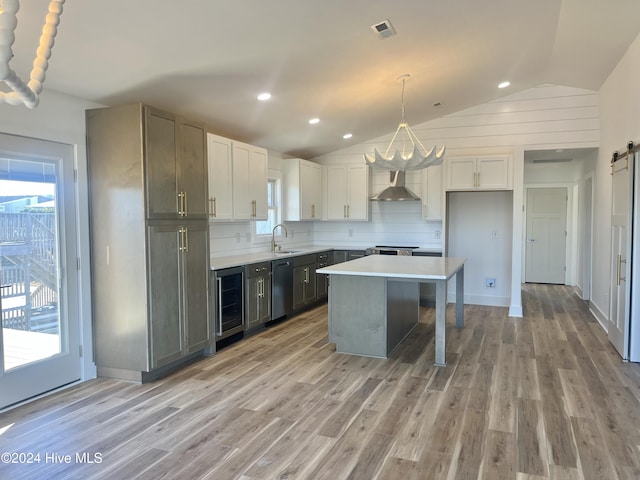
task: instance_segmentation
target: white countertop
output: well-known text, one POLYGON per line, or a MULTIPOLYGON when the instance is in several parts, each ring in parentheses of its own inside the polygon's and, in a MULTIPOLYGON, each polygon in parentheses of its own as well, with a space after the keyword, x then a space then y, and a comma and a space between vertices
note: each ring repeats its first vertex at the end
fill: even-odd
MULTIPOLYGON (((216 270, 234 267, 256 263, 281 259, 290 257, 327 251, 340 250, 365 250, 366 247, 311 246, 309 247, 292 247, 293 253, 285 253, 275 254, 272 252, 258 252, 239 255, 227 256, 215 256, 210 258, 210 270, 216 270)), ((442 253, 442 249, 435 247, 418 248, 416 252, 442 253)), ((285 245, 284 251, 290 250, 285 245)))
MULTIPOLYGON (((292 248, 293 253, 284 253, 262 252, 251 253, 239 255, 214 257, 210 258, 210 266, 211 270, 216 270, 262 262, 275 260, 308 254, 312 254, 320 252, 334 250, 334 247, 310 247, 292 248)), ((285 247, 283 251, 286 252, 289 250, 285 247)))
POLYGON ((381 277, 423 280, 446 280, 450 278, 462 268, 466 259, 455 257, 437 257, 403 256, 372 255, 319 269, 315 273, 342 275, 363 276, 377 276, 381 277))

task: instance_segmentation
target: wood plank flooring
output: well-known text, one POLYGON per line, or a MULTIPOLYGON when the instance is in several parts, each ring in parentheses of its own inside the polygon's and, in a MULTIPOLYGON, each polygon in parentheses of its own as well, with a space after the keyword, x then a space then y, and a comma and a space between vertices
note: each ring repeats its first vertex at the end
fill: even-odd
POLYGON ((108 379, 94 380, 0 414, 0 451, 39 455, 39 461, 23 465, 0 463, 0 478, 23 479, 338 479, 527 479, 640 479, 640 365, 622 363, 601 329, 572 290, 562 286, 526 285, 523 292, 525 318, 507 318, 507 308, 465 306, 466 326, 457 331, 452 310, 448 314, 446 367, 434 367, 434 309, 424 308, 419 326, 389 359, 374 359, 337 354, 327 340, 327 305, 316 308, 229 347, 162 380, 142 386, 108 379))

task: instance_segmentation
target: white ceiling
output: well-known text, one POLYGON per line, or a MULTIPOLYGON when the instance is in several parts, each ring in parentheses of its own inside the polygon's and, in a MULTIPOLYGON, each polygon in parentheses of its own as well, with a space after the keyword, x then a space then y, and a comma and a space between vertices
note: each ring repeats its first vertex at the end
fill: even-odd
MULTIPOLYGON (((413 125, 544 83, 551 83, 597 90, 640 31, 640 2, 636 0, 278 0, 184 0, 179 2, 166 0, 66 1, 42 95, 49 89, 109 105, 140 101, 205 122, 214 132, 288 154, 310 158, 395 131, 400 118, 401 74, 411 73, 405 92, 406 120, 413 125), (369 26, 389 18, 398 35, 380 41, 369 26), (256 101, 256 94, 269 90, 274 97, 266 104, 256 101), (496 84, 509 79, 512 87, 498 91, 496 84), (306 121, 316 115, 322 122, 311 127, 306 121), (341 139, 345 132, 354 133, 351 141, 341 139)), ((22 0, 11 67, 23 78, 28 78, 49 0, 22 0)))

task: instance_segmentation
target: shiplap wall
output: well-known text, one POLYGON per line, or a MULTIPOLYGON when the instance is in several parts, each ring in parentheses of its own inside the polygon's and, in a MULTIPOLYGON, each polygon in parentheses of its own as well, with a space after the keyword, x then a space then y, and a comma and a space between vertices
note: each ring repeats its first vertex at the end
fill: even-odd
MULTIPOLYGON (((448 157, 468 155, 511 154, 514 162, 514 189, 512 197, 511 249, 502 252, 507 261, 499 262, 506 266, 495 275, 511 285, 510 314, 521 315, 520 283, 522 278, 523 190, 524 150, 598 147, 600 134, 598 96, 594 91, 554 85, 542 85, 444 117, 417 125, 411 124, 411 118, 406 118, 425 147, 446 144, 448 157)), ((415 238, 426 244, 436 242, 435 231, 445 232, 443 225, 436 222, 423 222, 416 207, 408 204, 396 204, 393 215, 398 219, 391 230, 385 222, 387 217, 372 214, 370 224, 365 227, 356 222, 342 223, 338 226, 322 222, 315 225, 315 240, 327 241, 337 233, 343 238, 351 229, 355 233, 362 230, 371 236, 371 243, 384 243, 398 237, 415 238)), ((350 146, 334 153, 313 159, 320 163, 360 163, 364 153, 371 153, 375 147, 383 151, 392 138, 391 134, 350 146)), ((372 194, 381 189, 388 182, 387 173, 372 171, 372 194)), ((483 285, 467 285, 464 291, 470 295, 489 297, 483 285)), ((469 252, 480 257, 485 253, 473 241, 473 236, 469 235, 469 252)), ((408 185, 415 188, 418 182, 414 175, 406 180, 408 185)), ((483 272, 469 271, 467 275, 477 278, 483 278, 483 272)), ((501 304, 499 292, 493 292, 496 304, 501 304)), ((458 212, 463 218, 455 220, 465 224, 464 212, 458 212)), ((396 127, 390 118, 391 128, 396 127)), ((475 220, 469 216, 469 222, 475 220)))

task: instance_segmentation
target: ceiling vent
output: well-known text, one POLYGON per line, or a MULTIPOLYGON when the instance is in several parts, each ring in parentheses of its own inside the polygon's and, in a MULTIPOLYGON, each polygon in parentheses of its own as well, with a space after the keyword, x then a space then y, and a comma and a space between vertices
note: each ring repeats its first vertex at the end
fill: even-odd
POLYGON ((396 32, 390 21, 386 18, 385 20, 377 24, 372 25, 371 28, 381 40, 387 38, 396 34, 396 32))

